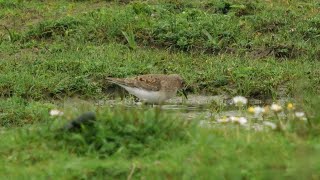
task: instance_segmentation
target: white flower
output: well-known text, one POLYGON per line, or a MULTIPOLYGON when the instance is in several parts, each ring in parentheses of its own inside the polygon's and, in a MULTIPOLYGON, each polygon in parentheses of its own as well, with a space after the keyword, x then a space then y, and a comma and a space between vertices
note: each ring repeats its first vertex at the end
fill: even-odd
POLYGON ((256 117, 257 117, 266 111, 265 110, 265 109, 259 106, 255 106, 257 107, 251 107, 248 109, 249 113, 255 114, 253 115, 256 117))
POLYGON ((266 126, 271 128, 272 129, 276 129, 277 127, 278 126, 274 123, 269 121, 265 121, 262 123, 266 126))
POLYGON ((246 105, 248 101, 247 98, 246 98, 242 96, 237 96, 233 97, 233 103, 237 106, 241 106, 246 105))
POLYGON ((227 117, 221 117, 223 118, 218 118, 216 121, 219 123, 225 123, 230 121, 231 120, 227 117))
POLYGON ((232 121, 230 122, 240 123, 238 124, 243 125, 247 123, 248 122, 247 118, 243 117, 239 117, 231 116, 229 119, 232 121))
POLYGON ((282 108, 280 105, 274 103, 271 105, 271 110, 275 112, 279 112, 283 109, 282 108))
POLYGON ((295 112, 295 115, 298 119, 306 121, 307 119, 304 112, 295 112))
POLYGON ((295 112, 295 116, 299 118, 306 116, 305 115, 305 113, 303 112, 295 112))
POLYGON ((259 115, 265 112, 265 109, 259 106, 256 106, 254 109, 255 114, 259 115))
POLYGON ((239 118, 234 116, 230 116, 229 118, 231 122, 238 122, 238 120, 239 118))
POLYGON ((242 125, 247 123, 248 122, 247 118, 243 117, 239 117, 238 121, 240 125, 241 124, 242 125))
POLYGON ((52 109, 54 110, 50 110, 49 114, 52 116, 62 116, 64 113, 63 112, 56 109, 52 109))

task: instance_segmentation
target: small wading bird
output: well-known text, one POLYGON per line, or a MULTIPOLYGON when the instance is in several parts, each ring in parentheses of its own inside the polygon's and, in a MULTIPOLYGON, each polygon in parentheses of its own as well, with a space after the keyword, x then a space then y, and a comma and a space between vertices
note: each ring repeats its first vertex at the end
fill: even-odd
POLYGON ((181 90, 187 100, 187 96, 185 90, 185 83, 181 76, 176 74, 167 75, 161 74, 148 74, 146 75, 142 75, 130 78, 113 78, 107 77, 106 79, 110 82, 117 84, 125 89, 131 94, 137 97, 141 100, 147 103, 160 104, 169 99, 175 96, 178 90, 181 90))

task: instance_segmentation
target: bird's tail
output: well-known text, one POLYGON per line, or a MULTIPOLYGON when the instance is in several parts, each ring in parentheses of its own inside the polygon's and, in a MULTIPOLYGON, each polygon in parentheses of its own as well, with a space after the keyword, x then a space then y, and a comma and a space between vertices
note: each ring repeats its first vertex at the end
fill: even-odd
POLYGON ((106 77, 106 80, 112 83, 120 85, 125 85, 125 83, 124 79, 120 78, 116 78, 106 77))

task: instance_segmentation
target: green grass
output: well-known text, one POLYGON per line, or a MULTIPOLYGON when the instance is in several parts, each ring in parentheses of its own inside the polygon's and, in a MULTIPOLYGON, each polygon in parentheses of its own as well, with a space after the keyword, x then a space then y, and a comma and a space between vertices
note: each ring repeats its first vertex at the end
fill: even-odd
POLYGON ((107 176, 114 178, 127 178, 132 171, 134 178, 148 178, 152 177, 165 178, 213 178, 269 178, 273 177, 284 178, 319 178, 319 143, 318 138, 303 138, 291 133, 287 134, 271 131, 257 132, 242 130, 236 131, 235 126, 231 127, 218 126, 212 129, 200 128, 195 123, 191 123, 179 118, 172 122, 173 116, 156 110, 131 110, 102 108, 98 112, 98 118, 93 128, 84 127, 81 132, 63 132, 58 129, 67 121, 63 118, 51 118, 47 117, 45 122, 17 129, 17 128, 2 130, 2 135, 0 149, 2 160, 0 166, 2 176, 12 178, 31 177, 46 178, 102 178, 107 176))
POLYGON ((97 97, 105 95, 105 90, 109 88, 104 78, 108 76, 121 77, 132 76, 137 74, 158 73, 179 73, 186 79, 189 86, 189 91, 196 93, 200 91, 204 91, 215 94, 225 92, 233 95, 240 94, 250 97, 259 97, 264 98, 277 97, 277 89, 280 85, 286 87, 286 93, 290 95, 290 90, 294 88, 295 81, 306 77, 306 74, 312 72, 309 83, 318 90, 317 85, 319 81, 319 73, 316 69, 318 64, 317 62, 307 62, 299 60, 295 60, 279 62, 273 59, 266 59, 262 61, 245 58, 228 56, 188 55, 181 53, 170 54, 166 51, 158 50, 139 49, 132 51, 122 44, 112 43, 111 44, 95 46, 91 44, 86 44, 86 46, 79 47, 72 45, 67 51, 61 45, 49 46, 47 52, 39 52, 39 54, 30 53, 21 55, 21 60, 8 59, 0 62, 2 71, 0 84, 1 96, 8 97, 15 95, 39 100, 40 99, 56 98, 76 95, 91 98, 97 97))
POLYGON ((267 179, 272 178, 319 179, 319 136, 320 50, 320 2, 313 0, 308 2, 279 0, 270 2, 235 0, 207 0, 199 2, 183 0, 131 1, 74 1, 0 0, 0 177, 16 179, 26 178, 53 179, 104 178, 121 179, 129 178, 188 179, 267 179), (172 114, 154 109, 128 109, 121 107, 101 107, 93 104, 94 100, 107 99, 115 94, 116 86, 106 83, 105 77, 125 77, 149 73, 177 73, 183 75, 188 85, 188 90, 190 94, 226 95, 231 97, 237 95, 260 99, 292 99, 308 116, 310 124, 286 131, 267 131, 259 132, 247 131, 242 128, 237 132, 236 126, 222 125, 209 129, 198 127, 199 117, 186 122, 178 112, 172 114), (94 126, 75 133, 66 133, 58 130, 64 123, 86 111, 97 112, 97 121, 94 126), (56 108, 63 109, 66 114, 62 117, 54 118, 49 116, 49 111, 56 108), (85 100, 67 104, 70 97, 85 100))
MULTIPOLYGON (((287 90, 286 94, 291 95, 292 84, 298 79, 310 78, 310 82, 315 88, 315 92, 319 92, 319 77, 318 42, 320 35, 318 30, 319 18, 315 13, 317 5, 310 3, 309 11, 302 11, 295 5, 275 8, 266 4, 236 2, 224 3, 216 1, 200 3, 190 3, 181 1, 174 3, 163 2, 155 3, 132 2, 127 5, 113 3, 103 4, 107 7, 89 10, 63 16, 68 10, 63 10, 56 16, 39 21, 32 26, 11 27, 7 25, 3 28, 0 46, 4 55, 1 63, 4 82, 0 84, 2 96, 23 96, 40 99, 56 96, 68 96, 76 94, 88 98, 102 94, 101 87, 105 86, 102 80, 104 76, 125 76, 148 73, 179 73, 185 76, 190 85, 190 91, 195 92, 222 93, 240 94, 250 97, 276 97, 279 85, 285 86, 287 90), (5 81, 18 78, 24 82, 13 85, 5 81), (24 74, 26 79, 20 79, 20 73, 24 74), (12 71, 12 66, 19 67, 14 70, 21 73, 12 71), (29 95, 28 90, 32 87, 33 92, 29 95), (273 13, 268 13, 272 9, 273 13)), ((71 8, 72 12, 76 12, 76 6, 80 9, 89 2, 67 3, 59 2, 51 5, 71 8)), ((2 9, 14 11, 23 16, 27 11, 4 4, 2 9)), ((53 8, 45 5, 38 6, 35 1, 33 6, 27 3, 18 6, 26 6, 42 12, 44 8, 53 8)), ((16 17, 5 16, 2 20, 4 24, 16 17)))

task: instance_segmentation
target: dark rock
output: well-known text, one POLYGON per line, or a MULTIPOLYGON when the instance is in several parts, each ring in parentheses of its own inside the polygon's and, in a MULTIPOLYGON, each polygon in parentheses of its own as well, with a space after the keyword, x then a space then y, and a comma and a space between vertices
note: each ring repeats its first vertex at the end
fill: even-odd
POLYGON ((82 127, 80 126, 92 126, 96 119, 96 116, 94 112, 86 112, 76 118, 72 120, 63 127, 64 130, 69 131, 73 131, 78 130, 82 127))

